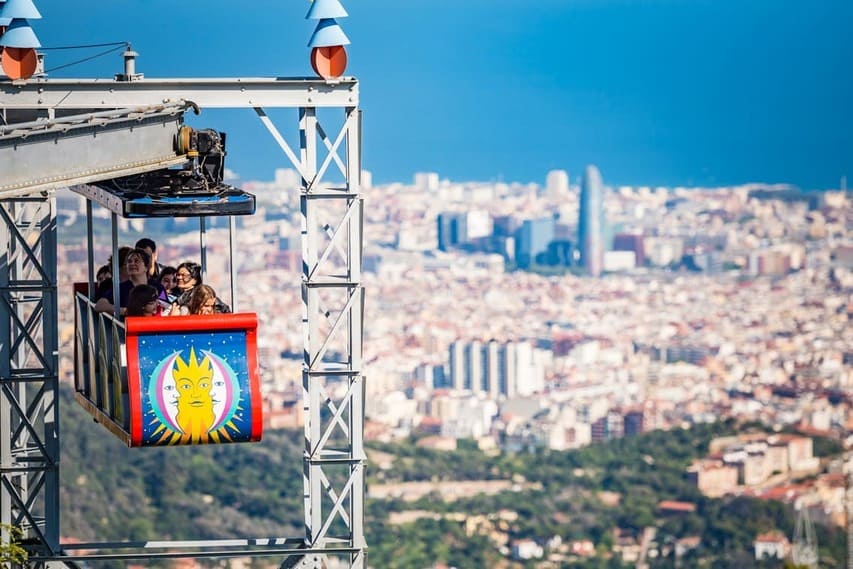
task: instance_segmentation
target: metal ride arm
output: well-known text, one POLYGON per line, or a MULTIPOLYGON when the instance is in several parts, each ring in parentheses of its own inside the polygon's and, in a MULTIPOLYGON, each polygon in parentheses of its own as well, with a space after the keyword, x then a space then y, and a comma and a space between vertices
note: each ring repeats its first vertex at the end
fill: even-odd
MULTIPOLYGON (((362 221, 360 112, 358 108, 358 82, 353 77, 336 80, 269 78, 228 79, 175 79, 126 81, 94 80, 62 80, 0 81, 0 124, 57 119, 96 111, 158 106, 189 99, 202 108, 252 108, 303 179, 301 197, 303 252, 303 325, 305 350, 303 392, 306 419, 303 464, 305 495, 305 536, 300 538, 246 539, 192 542, 192 551, 181 550, 186 542, 90 543, 79 556, 59 546, 58 423, 55 419, 58 383, 54 363, 37 373, 42 383, 40 399, 52 404, 38 405, 25 390, 15 388, 22 381, 3 372, 0 424, 0 521, 22 526, 39 545, 31 550, 33 562, 60 561, 71 565, 75 560, 174 557, 233 557, 241 555, 283 555, 288 566, 319 567, 328 556, 348 560, 350 568, 366 568, 363 516, 365 455, 363 445, 364 382, 362 364, 363 290, 361 282, 362 221), (294 151, 267 115, 265 108, 293 108, 299 111, 299 147, 294 151), (47 443, 28 447, 42 458, 22 462, 14 448, 23 434, 44 428, 47 443), (338 132, 322 127, 318 107, 344 112, 338 132), (345 180, 341 186, 325 182, 329 168, 337 169, 345 180), (38 480, 46 465, 50 465, 45 483, 38 480), (129 555, 125 552, 132 547, 143 548, 129 555), (35 480, 32 484, 21 483, 22 478, 35 480)), ((57 354, 57 318, 44 317, 43 332, 16 323, 22 318, 13 308, 19 286, 12 272, 6 279, 0 269, 0 289, 6 302, 1 341, 19 351, 35 346, 40 354, 57 354)), ((38 194, 40 203, 53 203, 43 190, 70 183, 55 179, 52 186, 20 185, 0 195, 0 209, 6 212, 8 258, 24 240, 17 238, 15 215, 19 204, 38 194)), ((45 273, 45 301, 55 315, 56 281, 56 217, 39 227, 50 271, 45 273)), ((9 154, 0 154, 0 171, 9 163, 9 154)), ((13 353, 11 368, 19 365, 13 353)))
POLYGON ((149 171, 185 163, 188 157, 176 153, 174 139, 184 113, 191 105, 182 101, 173 103, 78 114, 52 119, 33 120, 0 127, 0 197, 7 198, 149 171))

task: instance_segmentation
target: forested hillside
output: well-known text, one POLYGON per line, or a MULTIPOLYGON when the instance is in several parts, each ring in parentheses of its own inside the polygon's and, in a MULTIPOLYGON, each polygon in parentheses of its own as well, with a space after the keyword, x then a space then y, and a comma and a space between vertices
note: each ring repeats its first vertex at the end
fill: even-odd
MULTIPOLYGON (((663 557, 647 560, 651 569, 678 566, 724 568, 783 567, 782 561, 755 562, 753 542, 758 534, 777 529, 793 540, 795 514, 788 504, 744 497, 707 499, 688 482, 684 470, 691 460, 705 454, 711 438, 735 433, 735 425, 729 422, 694 426, 689 430, 658 431, 569 452, 540 451, 532 454, 503 454, 488 458, 472 445, 461 445, 457 452, 426 451, 411 444, 380 445, 380 450, 396 457, 391 468, 374 474, 373 481, 499 479, 519 481, 514 490, 493 496, 475 495, 449 503, 433 494, 412 502, 389 500, 371 502, 371 564, 378 568, 427 568, 437 558, 461 569, 488 567, 539 567, 542 560, 509 562, 506 555, 500 555, 494 539, 496 533, 506 533, 510 541, 529 538, 543 545, 557 536, 564 542, 591 540, 596 552, 590 557, 563 555, 556 567, 598 568, 634 567, 611 553, 620 547, 616 534, 639 541, 644 528, 654 528, 663 557), (481 515, 485 518, 501 509, 517 512, 519 518, 500 531, 497 523, 487 532, 476 533, 466 545, 477 554, 471 557, 459 543, 465 539, 459 523, 453 523, 453 512, 464 512, 467 517, 481 515), (441 512, 441 519, 424 515, 412 523, 388 524, 389 514, 404 511, 441 512), (673 515, 660 512, 658 505, 665 500, 694 503, 696 510, 673 515), (700 545, 675 557, 676 542, 698 538, 700 545), (491 542, 481 533, 490 533, 491 542)), ((845 542, 843 531, 816 527, 823 568, 843 565, 845 542)), ((838 452, 839 445, 820 440, 815 447, 838 452)), ((757 427, 739 425, 738 430, 757 427)))
MULTIPOLYGON (((368 500, 366 522, 370 566, 379 569, 425 569, 440 561, 461 569, 537 567, 541 560, 512 560, 511 543, 528 539, 540 544, 590 540, 596 549, 591 556, 562 555, 556 567, 623 567, 613 549, 619 546, 619 535, 638 537, 645 528, 655 528, 657 544, 670 555, 649 561, 652 568, 674 566, 674 544, 681 539, 698 537, 702 545, 681 555, 681 567, 781 567, 781 563, 758 566, 751 558, 756 534, 777 529, 792 537, 795 513, 782 503, 744 498, 706 499, 687 481, 683 470, 690 460, 704 454, 712 437, 735 432, 732 424, 721 423, 668 432, 655 432, 574 451, 487 455, 465 440, 454 453, 417 448, 415 439, 393 444, 372 444, 370 453, 383 459, 368 463, 368 488, 404 482, 510 481, 506 489, 491 495, 472 493, 452 500, 436 491, 409 502, 399 497, 368 500), (660 513, 658 505, 663 499, 694 503, 696 510, 675 516, 660 513), (514 513, 502 521, 496 517, 497 512, 514 513), (475 527, 465 521, 485 520, 475 527)), ((86 540, 175 539, 302 535, 301 431, 266 432, 262 443, 185 448, 127 449, 80 410, 67 391, 62 392, 62 536, 86 540)), ((844 534, 817 528, 824 567, 840 567, 844 558, 844 534)))
POLYGON ((302 536, 302 432, 267 432, 261 443, 167 448, 127 448, 81 410, 67 390, 63 390, 61 413, 62 442, 61 455, 61 536, 87 540, 169 538, 173 539, 238 537, 302 536))

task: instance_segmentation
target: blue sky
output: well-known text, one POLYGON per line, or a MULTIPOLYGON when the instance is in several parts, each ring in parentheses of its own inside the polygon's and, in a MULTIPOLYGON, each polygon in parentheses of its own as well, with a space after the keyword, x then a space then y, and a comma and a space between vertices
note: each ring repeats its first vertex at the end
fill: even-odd
MULTIPOLYGON (((347 73, 359 78, 365 120, 364 164, 377 182, 408 181, 415 171, 434 171, 454 180, 544 181, 547 170, 563 167, 575 179, 585 164, 596 163, 609 184, 715 185, 757 181, 792 183, 808 189, 837 187, 842 174, 853 179, 853 3, 848 0, 455 0, 341 0, 351 17, 339 21, 351 40, 347 73)), ((129 40, 140 54, 136 67, 148 77, 241 76, 311 76, 306 44, 314 25, 304 19, 308 0, 256 0, 252 2, 148 0, 34 0, 45 18, 31 23, 45 47, 129 40)), ((205 124, 229 133, 229 166, 245 179, 270 179, 274 168, 288 165, 251 111, 202 113, 205 124)), ((105 77, 121 71, 121 56, 113 55, 51 73, 52 77, 105 77)), ((47 69, 98 51, 49 52, 47 69)))

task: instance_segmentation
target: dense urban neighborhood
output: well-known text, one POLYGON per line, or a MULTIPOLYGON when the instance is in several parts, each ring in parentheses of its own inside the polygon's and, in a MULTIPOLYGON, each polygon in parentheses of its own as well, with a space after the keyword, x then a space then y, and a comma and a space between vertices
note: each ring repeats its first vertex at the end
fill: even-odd
MULTIPOLYGON (((811 524, 840 531, 845 523, 845 445, 853 429, 853 245, 850 228, 853 204, 845 191, 804 192, 792 187, 757 184, 717 188, 606 187, 594 167, 573 183, 566 171, 549 172, 544 185, 495 182, 453 182, 431 173, 417 174, 411 184, 372 185, 364 175, 366 438, 377 446, 369 458, 374 481, 367 489, 371 501, 396 503, 386 522, 395 525, 456 523, 467 536, 482 536, 507 563, 538 563, 536 567, 559 567, 569 559, 613 558, 632 565, 697 554, 710 546, 704 533, 663 532, 676 541, 661 541, 663 522, 681 515, 691 519, 715 500, 759 500, 783 505, 787 514, 777 525, 757 524, 750 546, 755 557, 790 558, 794 533, 785 520, 807 515, 811 524), (674 457, 685 488, 659 497, 651 521, 624 523, 586 537, 526 532, 518 509, 499 507, 476 516, 433 511, 419 514, 398 505, 437 498, 448 504, 480 494, 497 505, 506 494, 561 492, 527 476, 485 476, 464 484, 452 477, 404 481, 398 445, 409 445, 428 456, 475 452, 487 456, 556 456, 606 444, 629 445, 651 431, 682 431, 723 422, 729 427, 690 456, 674 457)), ((279 169, 273 181, 234 181, 258 197, 258 214, 239 219, 234 307, 256 312, 261 322, 259 344, 268 428, 295 429, 302 427, 301 249, 297 174, 279 169)), ((85 279, 85 245, 75 238, 84 212, 82 200, 73 194, 60 194, 60 291, 61 378, 72 378, 71 283, 85 279)), ((168 265, 199 258, 198 222, 178 219, 162 222, 123 221, 122 234, 129 242, 144 234, 158 240, 161 262, 168 265)), ((214 225, 208 229, 206 281, 227 295, 228 256, 226 229, 214 225)), ((606 505, 624 504, 625 495, 604 485, 584 496, 606 505)), ((107 234, 99 245, 105 263, 111 243, 107 234)), ((661 458, 650 452, 639 468, 661 458)))

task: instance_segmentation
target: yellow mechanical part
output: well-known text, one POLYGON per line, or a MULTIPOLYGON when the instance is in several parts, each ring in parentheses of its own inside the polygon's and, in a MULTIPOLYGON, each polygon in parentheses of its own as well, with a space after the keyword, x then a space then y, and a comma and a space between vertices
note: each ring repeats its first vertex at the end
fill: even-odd
MULTIPOLYGON (((179 128, 177 139, 177 154, 191 154, 191 138, 193 131, 192 127, 184 125, 179 128)), ((197 152, 195 154, 197 157, 197 152)))

